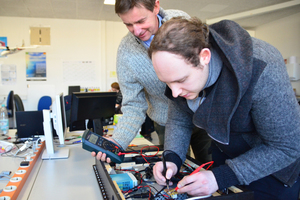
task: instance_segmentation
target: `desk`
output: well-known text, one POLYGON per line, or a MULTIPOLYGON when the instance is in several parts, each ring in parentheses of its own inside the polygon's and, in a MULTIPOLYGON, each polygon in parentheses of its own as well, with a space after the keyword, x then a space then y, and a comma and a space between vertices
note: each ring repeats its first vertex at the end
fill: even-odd
MULTIPOLYGON (((90 200, 103 199, 92 167, 95 163, 95 158, 92 157, 90 152, 82 149, 81 144, 75 144, 73 145, 66 145, 70 150, 68 159, 44 160, 40 158, 38 159, 17 199, 18 200, 66 200, 70 199, 75 200, 88 199, 90 200)), ((9 170, 14 174, 19 167, 19 165, 23 158, 3 157, 0 156, 0 172, 4 170, 9 170)), ((152 143, 143 138, 135 138, 132 143, 139 145, 141 144, 152 145, 152 143)), ((0 181, 0 189, 4 188, 7 185, 8 181, 0 181)), ((14 135, 15 130, 10 130, 9 135, 14 135)), ((77 133, 72 132, 67 134, 67 137, 77 133)))
MULTIPOLYGON (((38 159, 27 180, 22 190, 17 199, 20 200, 49 200, 84 199, 101 199, 101 195, 92 166, 95 162, 95 160, 88 151, 82 149, 81 144, 77 144, 73 145, 68 145, 70 152, 68 159, 46 160, 38 159)), ((4 157, 0 157, 0 170, 10 170, 14 174, 19 167, 20 162, 25 159, 20 158, 4 157)), ((7 185, 8 181, 0 181, 0 188, 3 188, 7 185)), ((13 130, 10 130, 9 134, 13 134, 13 130)), ((74 133, 68 133, 72 135, 74 133)))
POLYGON ((99 189, 92 166, 95 162, 95 158, 93 158, 89 152, 81 148, 81 144, 78 144, 69 146, 70 152, 68 159, 46 160, 42 160, 42 164, 38 173, 35 183, 33 187, 30 195, 28 199, 31 200, 48 200, 85 199, 98 199, 102 196, 99 189))

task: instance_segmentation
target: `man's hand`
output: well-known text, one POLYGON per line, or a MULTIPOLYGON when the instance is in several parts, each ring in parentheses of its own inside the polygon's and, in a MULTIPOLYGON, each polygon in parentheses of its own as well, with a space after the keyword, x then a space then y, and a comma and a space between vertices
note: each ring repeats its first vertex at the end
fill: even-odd
MULTIPOLYGON (((154 177, 156 181, 159 185, 166 185, 166 179, 171 179, 171 177, 177 173, 177 167, 174 163, 170 162, 166 162, 167 171, 166 172, 166 178, 165 177, 163 174, 163 168, 164 170, 163 163, 163 162, 159 161, 161 162, 157 162, 153 168, 153 171, 154 177)), ((170 186, 171 185, 174 183, 170 182, 170 186)))
MULTIPOLYGON (((105 162, 110 163, 111 161, 111 160, 108 156, 106 159, 106 154, 99 151, 97 155, 95 154, 97 153, 93 152, 90 154, 94 157, 96 157, 96 159, 104 162, 107 161, 105 162)), ((106 137, 104 138, 110 141, 111 141, 119 146, 120 146, 115 140, 109 137, 106 137)))
POLYGON ((212 171, 201 171, 199 172, 189 176, 185 176, 181 181, 180 180, 177 186, 179 189, 178 188, 178 193, 187 193, 192 196, 202 196, 211 194, 218 190, 218 186, 216 180, 212 171))

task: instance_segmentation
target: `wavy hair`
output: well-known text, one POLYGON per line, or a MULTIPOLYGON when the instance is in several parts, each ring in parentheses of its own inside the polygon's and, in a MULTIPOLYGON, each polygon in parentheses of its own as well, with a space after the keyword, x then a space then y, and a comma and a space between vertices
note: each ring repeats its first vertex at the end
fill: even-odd
POLYGON ((181 56, 187 61, 196 67, 200 64, 199 54, 203 48, 209 48, 209 30, 208 26, 199 19, 195 17, 188 19, 181 17, 176 17, 169 20, 162 25, 157 32, 154 37, 148 50, 148 54, 150 58, 152 58, 152 54, 158 51, 164 51, 181 56))

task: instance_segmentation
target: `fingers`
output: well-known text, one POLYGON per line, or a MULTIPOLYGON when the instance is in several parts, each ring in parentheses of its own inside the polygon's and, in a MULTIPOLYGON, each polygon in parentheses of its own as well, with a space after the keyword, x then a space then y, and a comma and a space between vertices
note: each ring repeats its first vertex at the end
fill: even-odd
POLYGON ((185 176, 177 185, 177 187, 180 189, 176 190, 180 193, 187 193, 193 196, 196 194, 200 195, 204 195, 203 192, 203 185, 200 185, 196 184, 196 182, 195 177, 191 176, 185 176))
POLYGON ((159 185, 166 185, 166 180, 164 176, 162 175, 163 169, 163 163, 161 162, 157 162, 153 168, 153 174, 156 181, 159 185))
POLYGON ((189 190, 189 189, 193 189, 190 187, 189 188, 189 184, 193 183, 195 180, 195 175, 191 175, 189 176, 185 176, 182 180, 178 182, 177 187, 179 188, 178 192, 183 191, 181 192, 185 192, 189 190))
POLYGON ((97 157, 96 155, 96 159, 104 162, 110 163, 111 161, 112 160, 108 157, 106 157, 106 154, 101 152, 98 152, 97 157))
MULTIPOLYGON (((98 152, 97 154, 94 152, 92 152, 91 155, 92 157, 96 157, 96 159, 104 162, 110 163, 111 161, 111 159, 109 157, 108 158, 106 154, 102 152, 98 152)), ((119 146, 120 146, 115 140, 110 137, 106 137, 104 138, 114 143, 119 146)))
POLYGON ((204 172, 199 172, 189 176, 185 176, 178 184, 177 187, 180 189, 176 190, 180 193, 187 193, 190 195, 195 196, 199 196, 208 195, 214 193, 218 188, 218 186, 214 176, 212 172, 210 171, 202 171, 204 172))
MULTIPOLYGON (((167 169, 166 173, 166 178, 163 174, 163 162, 157 162, 153 168, 153 174, 156 181, 159 185, 166 185, 166 179, 167 178, 167 179, 171 179, 171 178, 177 171, 177 167, 174 163, 168 162, 166 164, 167 169)), ((171 182, 168 183, 171 185, 173 185, 173 183, 171 182)))
POLYGON ((171 179, 173 175, 173 170, 169 168, 168 168, 166 172, 166 177, 167 179, 171 179))
POLYGON ((107 156, 106 162, 109 163, 111 162, 111 159, 108 157, 107 156))

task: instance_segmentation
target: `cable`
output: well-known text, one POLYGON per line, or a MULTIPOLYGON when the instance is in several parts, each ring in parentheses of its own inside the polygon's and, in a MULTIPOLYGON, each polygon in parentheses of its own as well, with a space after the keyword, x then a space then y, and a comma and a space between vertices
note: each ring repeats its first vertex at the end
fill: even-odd
POLYGON ((18 151, 13 155, 15 156, 20 152, 25 150, 29 148, 32 144, 32 141, 27 140, 22 147, 18 149, 18 151))
POLYGON ((159 195, 166 187, 165 185, 161 190, 156 193, 155 196, 159 195))
POLYGON ((118 156, 129 154, 138 154, 142 156, 145 161, 149 164, 150 164, 145 157, 152 157, 156 156, 159 152, 159 147, 155 146, 145 146, 141 148, 140 153, 136 151, 130 151, 120 152, 119 151, 118 156), (147 148, 151 148, 149 147, 153 147, 157 148, 157 152, 153 155, 145 155, 144 153, 148 152, 146 151, 143 153, 143 149, 147 148))
POLYGON ((42 139, 40 138, 39 138, 34 142, 33 143, 33 149, 32 147, 33 151, 34 152, 35 152, 40 140, 42 139))
POLYGON ((11 172, 9 171, 2 171, 0 174, 0 180, 10 180, 11 177, 10 176, 11 172))
POLYGON ((126 195, 125 199, 132 198, 147 198, 148 196, 148 200, 150 200, 152 195, 151 188, 147 185, 143 185, 145 186, 137 186, 130 190, 126 191, 127 192, 123 195, 126 195), (127 195, 138 190, 142 188, 146 188, 145 187, 149 188, 149 189, 148 193, 141 193, 139 194, 127 195))
MULTIPOLYGON (((209 165, 206 169, 206 170, 210 168, 214 162, 215 161, 212 161, 205 163, 201 165, 189 175, 192 175, 198 172, 205 166, 209 164, 209 165)), ((179 188, 177 187, 175 188, 176 192, 179 188)))

